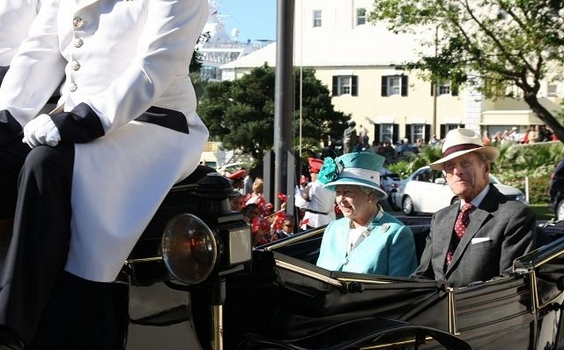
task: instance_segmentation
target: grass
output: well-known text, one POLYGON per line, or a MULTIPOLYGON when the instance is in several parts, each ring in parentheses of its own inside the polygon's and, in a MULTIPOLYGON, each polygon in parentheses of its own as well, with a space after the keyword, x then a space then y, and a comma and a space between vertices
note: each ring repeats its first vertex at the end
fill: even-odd
POLYGON ((537 216, 537 220, 549 220, 553 218, 555 214, 551 212, 548 207, 546 203, 541 203, 543 204, 531 204, 529 205, 535 212, 537 216))

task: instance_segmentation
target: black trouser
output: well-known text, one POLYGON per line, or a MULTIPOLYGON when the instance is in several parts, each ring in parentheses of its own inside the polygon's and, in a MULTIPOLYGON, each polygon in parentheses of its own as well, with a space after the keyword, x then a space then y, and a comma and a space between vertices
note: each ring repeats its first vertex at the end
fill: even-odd
POLYGON ((17 138, 0 151, 0 219, 10 219, 14 217, 15 205, 16 207, 18 177, 26 157, 31 150, 31 148, 26 144, 22 142, 21 138, 17 138))
POLYGON ((71 194, 74 154, 74 145, 60 145, 56 147, 39 146, 29 152, 20 173, 12 239, 3 269, 0 287, 0 323, 14 329, 32 349, 120 349, 116 324, 108 321, 108 315, 115 310, 113 304, 104 302, 105 295, 111 301, 114 288, 120 289, 125 286, 83 280, 63 270, 67 257, 70 242, 71 194), (113 334, 106 333, 105 328, 113 329, 113 334))

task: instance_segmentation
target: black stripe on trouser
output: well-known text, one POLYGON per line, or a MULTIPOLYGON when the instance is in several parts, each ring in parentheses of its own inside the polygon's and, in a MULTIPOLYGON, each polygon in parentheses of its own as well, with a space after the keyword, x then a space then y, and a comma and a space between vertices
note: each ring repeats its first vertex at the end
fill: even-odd
POLYGON ((71 190, 75 146, 62 144, 56 147, 39 146, 31 150, 21 171, 19 185, 19 195, 15 213, 13 234, 1 281, 0 300, 0 323, 13 328, 32 349, 118 349, 118 334, 115 317, 109 316, 114 309, 112 304, 104 302, 103 297, 107 296, 109 300, 116 300, 111 294, 114 288, 124 288, 114 284, 100 283, 83 280, 64 271, 70 242, 71 190), (113 333, 106 329, 113 327, 113 333))

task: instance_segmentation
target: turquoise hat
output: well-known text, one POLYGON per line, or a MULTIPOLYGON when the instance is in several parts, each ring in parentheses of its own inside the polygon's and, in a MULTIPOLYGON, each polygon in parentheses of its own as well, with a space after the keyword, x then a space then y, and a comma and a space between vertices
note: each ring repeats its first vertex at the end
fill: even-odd
POLYGON ((378 199, 387 199, 387 193, 380 188, 380 171, 385 161, 385 158, 372 152, 351 152, 343 155, 335 159, 328 157, 324 159, 323 165, 318 176, 318 180, 322 183, 324 188, 334 191, 337 185, 352 185, 369 187, 376 190, 378 199))

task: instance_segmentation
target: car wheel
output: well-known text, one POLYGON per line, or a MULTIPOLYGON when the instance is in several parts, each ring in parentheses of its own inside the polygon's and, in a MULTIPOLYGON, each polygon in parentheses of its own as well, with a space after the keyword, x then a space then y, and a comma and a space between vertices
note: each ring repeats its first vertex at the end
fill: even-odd
POLYGON ((555 210, 555 214, 556 218, 557 221, 564 220, 564 200, 561 200, 557 205, 555 210))
POLYGON ((408 196, 405 196, 402 201, 402 209, 405 215, 406 215, 410 216, 415 215, 412 199, 408 196))

